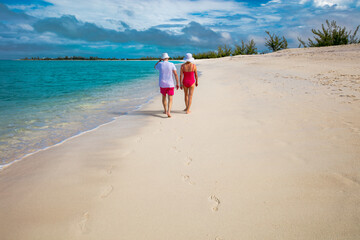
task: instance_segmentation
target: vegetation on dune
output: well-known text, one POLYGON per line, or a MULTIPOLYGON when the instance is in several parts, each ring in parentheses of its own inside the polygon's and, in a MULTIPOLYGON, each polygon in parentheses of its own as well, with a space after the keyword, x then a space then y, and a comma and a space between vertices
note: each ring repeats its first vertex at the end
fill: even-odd
MULTIPOLYGON (((134 58, 129 58, 126 60, 159 60, 159 57, 155 57, 147 56, 148 57, 134 58)), ((183 56, 177 56, 173 57, 170 57, 169 60, 181 60, 185 57, 183 56)))
POLYGON ((233 55, 248 55, 257 54, 257 50, 255 42, 252 38, 249 42, 250 43, 245 43, 242 39, 241 43, 241 47, 240 45, 235 45, 235 48, 233 52, 233 55))
POLYGON ((185 56, 176 56, 174 57, 170 57, 170 60, 183 60, 185 56))
POLYGON ((232 48, 229 46, 225 44, 224 46, 218 46, 217 57, 221 57, 230 56, 232 52, 232 48))
POLYGON ((266 40, 265 45, 268 49, 273 51, 274 52, 284 49, 287 49, 288 47, 288 43, 285 37, 280 37, 277 35, 273 34, 271 35, 269 31, 266 31, 266 33, 269 37, 269 39, 267 38, 264 39, 266 40))
POLYGON ((245 55, 246 53, 246 46, 244 41, 242 39, 241 44, 241 45, 236 44, 235 47, 234 51, 234 55, 245 55))
POLYGON ((201 53, 193 54, 193 57, 196 59, 200 59, 213 58, 217 58, 218 56, 217 52, 215 51, 210 51, 201 53))
POLYGON ((360 25, 356 28, 353 34, 351 34, 352 31, 347 32, 346 27, 342 27, 337 25, 336 21, 332 21, 326 20, 326 27, 323 23, 321 29, 318 30, 314 29, 311 30, 314 35, 316 35, 312 37, 315 39, 308 38, 308 43, 305 43, 299 36, 298 40, 300 43, 299 47, 303 46, 304 47, 320 47, 325 46, 344 45, 349 44, 360 43, 360 39, 356 37, 357 33, 359 29, 360 25))
POLYGON ((226 45, 218 46, 218 47, 217 51, 210 51, 201 53, 193 54, 194 59, 200 59, 217 58, 229 56, 242 55, 248 55, 257 54, 257 50, 256 45, 254 40, 250 40, 247 44, 243 40, 241 44, 242 45, 235 45, 235 46, 233 50, 231 46, 224 44, 226 45))

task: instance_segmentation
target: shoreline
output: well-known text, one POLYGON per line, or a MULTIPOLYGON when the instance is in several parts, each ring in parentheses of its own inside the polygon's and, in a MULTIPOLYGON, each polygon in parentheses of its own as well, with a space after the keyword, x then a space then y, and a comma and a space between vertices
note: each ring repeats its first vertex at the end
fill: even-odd
POLYGON ((156 96, 142 108, 97 129, 67 141, 56 147, 38 153, 0 172, 0 217, 0 229, 4 240, 49 239, 116 239, 185 239, 326 239, 335 238, 358 239, 360 228, 357 223, 359 214, 360 150, 360 74, 359 61, 360 46, 300 50, 296 49, 266 55, 246 57, 242 56, 197 61, 198 67, 202 73, 195 91, 191 115, 183 113, 183 91, 175 91, 172 118, 168 119, 162 112, 160 97, 156 96))
POLYGON ((62 144, 89 132, 95 131, 103 126, 110 124, 120 118, 140 109, 144 106, 145 106, 155 98, 157 97, 155 94, 150 97, 143 103, 135 107, 134 109, 117 116, 114 117, 107 122, 102 123, 90 129, 79 132, 56 143, 49 146, 43 147, 45 148, 38 149, 32 152, 24 154, 22 157, 13 160, 5 164, 0 164, 0 173, 1 175, 1 171, 11 166, 11 165, 24 160, 29 157, 40 152, 45 151, 54 147, 60 146, 62 144))

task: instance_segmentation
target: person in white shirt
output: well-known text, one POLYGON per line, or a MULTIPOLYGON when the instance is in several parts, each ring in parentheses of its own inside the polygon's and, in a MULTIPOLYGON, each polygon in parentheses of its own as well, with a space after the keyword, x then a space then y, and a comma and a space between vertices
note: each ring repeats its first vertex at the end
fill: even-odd
POLYGON ((172 63, 168 61, 169 57, 167 53, 163 53, 161 59, 155 64, 154 68, 159 71, 159 83, 160 91, 162 95, 162 102, 164 109, 164 113, 169 117, 171 117, 171 110, 173 99, 175 84, 174 86, 174 81, 173 76, 175 76, 176 82, 176 89, 179 89, 179 81, 175 65, 172 63), (168 105, 167 102, 166 95, 168 95, 168 105))

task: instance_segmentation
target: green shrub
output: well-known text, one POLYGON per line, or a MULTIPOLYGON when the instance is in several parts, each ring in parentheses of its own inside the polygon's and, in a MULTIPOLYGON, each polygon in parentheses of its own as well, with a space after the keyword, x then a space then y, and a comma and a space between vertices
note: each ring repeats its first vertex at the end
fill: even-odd
POLYGON ((343 45, 347 44, 360 43, 360 40, 356 36, 360 26, 359 24, 352 35, 350 30, 350 32, 346 31, 346 27, 342 27, 337 25, 336 21, 332 21, 326 20, 326 28, 323 23, 321 29, 317 30, 313 29, 311 30, 314 35, 316 35, 312 37, 315 39, 308 38, 308 43, 305 43, 301 38, 297 38, 300 43, 299 47, 303 46, 304 47, 319 47, 324 46, 343 45))
POLYGON ((236 44, 235 47, 234 52, 233 50, 233 55, 245 55, 246 53, 246 47, 244 42, 242 39, 241 44, 241 46, 236 44))
POLYGON ((232 52, 231 49, 231 47, 225 44, 224 46, 219 46, 218 49, 218 57, 221 57, 230 56, 232 52))
POLYGON ((245 54, 248 55, 257 54, 257 50, 255 42, 253 39, 251 39, 248 44, 245 45, 245 54))
POLYGON ((202 59, 213 58, 217 58, 218 56, 218 54, 214 51, 208 51, 208 52, 193 54, 193 57, 196 59, 202 59))
POLYGON ((241 43, 241 47, 240 45, 235 45, 235 48, 233 52, 233 55, 248 55, 257 54, 257 50, 256 45, 254 40, 253 39, 248 42, 250 43, 245 44, 245 43, 242 39, 241 43))
POLYGON ((299 42, 299 44, 298 48, 301 48, 302 45, 305 49, 307 46, 307 44, 299 37, 297 38, 299 42))
POLYGON ((265 44, 266 47, 274 52, 283 49, 287 49, 288 45, 287 41, 283 35, 283 37, 279 37, 278 35, 273 34, 271 35, 269 31, 266 31, 266 32, 269 37, 269 39, 265 38, 266 41, 265 44))

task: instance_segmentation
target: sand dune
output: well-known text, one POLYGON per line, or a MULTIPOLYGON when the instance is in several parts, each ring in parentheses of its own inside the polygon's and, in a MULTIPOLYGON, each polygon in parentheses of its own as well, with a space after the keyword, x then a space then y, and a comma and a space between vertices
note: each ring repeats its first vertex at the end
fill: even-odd
POLYGON ((159 97, 145 107, 116 121, 66 142, 61 145, 33 155, 7 168, 0 172, 0 225, 1 239, 148 239, 194 239, 234 240, 246 239, 359 239, 360 231, 360 44, 336 47, 297 49, 291 49, 264 55, 231 57, 197 61, 201 76, 194 97, 192 114, 183 114, 183 95, 179 90, 175 96, 173 118, 169 119, 162 113, 159 97))

